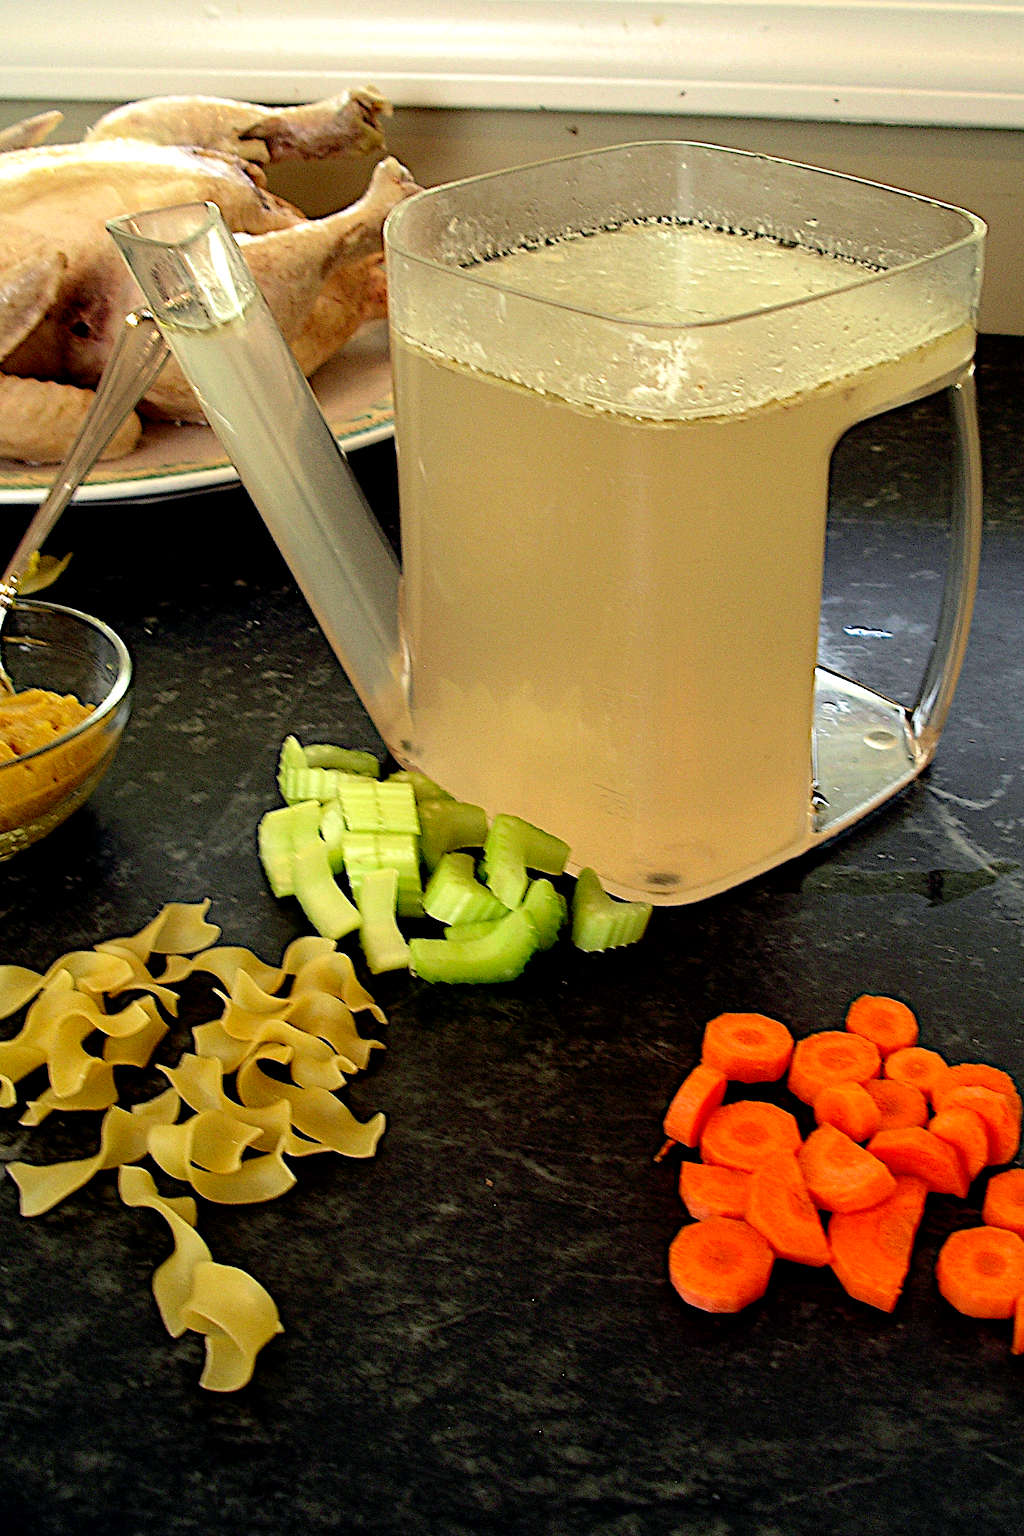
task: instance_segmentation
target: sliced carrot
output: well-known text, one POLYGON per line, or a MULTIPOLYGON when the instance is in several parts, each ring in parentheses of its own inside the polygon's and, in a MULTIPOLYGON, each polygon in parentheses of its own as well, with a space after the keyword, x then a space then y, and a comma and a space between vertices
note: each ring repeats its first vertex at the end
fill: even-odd
POLYGON ((701 1062, 687 1074, 670 1103, 664 1117, 663 1128, 669 1144, 678 1143, 688 1147, 697 1147, 707 1117, 722 1103, 728 1084, 723 1073, 701 1062))
POLYGON ((702 1060, 723 1072, 730 1080, 746 1084, 777 1081, 785 1075, 794 1046, 793 1036, 787 1026, 776 1019, 757 1013, 724 1013, 710 1020, 705 1029, 702 1048, 702 1060))
POLYGON ((885 1059, 883 1070, 885 1078, 915 1086, 931 1100, 933 1087, 949 1065, 939 1052, 920 1046, 911 1046, 895 1051, 885 1059))
POLYGON ((975 1111, 966 1107, 953 1105, 937 1112, 928 1122, 928 1130, 954 1147, 960 1156, 969 1184, 973 1182, 989 1162, 989 1138, 985 1123, 975 1111))
POLYGON ((751 1172, 746 1215, 746 1220, 767 1239, 777 1257, 821 1268, 830 1262, 829 1244, 818 1212, 811 1198, 795 1155, 790 1152, 776 1152, 751 1172))
POLYGON ((981 1086, 960 1086, 943 1095, 941 1108, 965 1107, 974 1110, 985 1123, 989 1140, 989 1164, 997 1166, 1010 1162, 1016 1155, 1020 1145, 1021 1133, 1021 1107, 1019 1101, 998 1090, 981 1086))
POLYGON ((815 1098, 813 1105, 815 1119, 818 1124, 828 1123, 838 1128, 857 1142, 867 1141, 881 1126, 881 1111, 863 1083, 844 1082, 827 1085, 815 1098))
POLYGON ((936 1276, 939 1289, 944 1298, 961 1313, 970 1317, 1000 1319, 1014 1317, 1018 1301, 1024 1293, 1024 1239, 1015 1232, 993 1226, 982 1225, 953 1232, 942 1245, 936 1263, 936 1276))
POLYGON ((668 1259, 669 1277, 678 1294, 691 1305, 705 1311, 716 1313, 735 1313, 763 1296, 768 1286, 774 1262, 774 1254, 767 1240, 744 1220, 725 1217, 712 1217, 682 1226, 670 1245, 668 1259))
POLYGON ((922 1126, 927 1123, 929 1112, 928 1100, 920 1088, 913 1085, 883 1077, 869 1080, 863 1087, 878 1109, 880 1117, 879 1130, 917 1125, 922 1126))
POLYGON ((855 999, 848 1009, 845 1022, 847 1030, 873 1041, 883 1058, 900 1048, 910 1047, 916 1044, 919 1028, 916 1016, 906 1004, 894 998, 866 994, 855 999))
POLYGON ((693 1219, 704 1219, 713 1215, 741 1218, 745 1214, 751 1174, 746 1171, 723 1166, 687 1160, 680 1165, 679 1195, 693 1219))
POLYGON ((847 1081, 864 1082, 878 1074, 882 1058, 876 1045, 864 1037, 844 1031, 826 1029, 796 1041, 787 1078, 789 1090, 804 1103, 811 1105, 822 1089, 832 1083, 847 1081))
POLYGON ((982 1221, 987 1224, 1013 1231, 1024 1238, 1024 1168, 1011 1168, 995 1174, 988 1181, 982 1207, 982 1221))
POLYGON ((796 1151, 802 1141, 795 1115, 771 1103, 755 1100, 740 1100, 717 1107, 707 1119, 700 1140, 701 1157, 707 1162, 750 1171, 775 1150, 796 1151))
POLYGON ((1021 1097, 1011 1075, 1002 1069, 984 1063, 962 1062, 947 1066, 935 1084, 932 1097, 936 1108, 940 1108, 953 1092, 962 1087, 984 1087, 992 1091, 1001 1092, 1019 1105, 1021 1097))
POLYGON ((879 1132, 868 1143, 867 1150, 886 1164, 893 1173, 910 1175, 921 1179, 931 1191, 965 1198, 968 1192, 967 1175, 959 1155, 953 1147, 924 1127, 908 1126, 879 1132))
POLYGON ((882 1161, 835 1127, 825 1123, 812 1131, 798 1152, 798 1161, 812 1199, 819 1208, 835 1212, 865 1209, 876 1204, 893 1192, 896 1181, 894 1175, 882 1161))
POLYGON ((1013 1330, 1011 1346, 1011 1353, 1016 1354, 1024 1353, 1024 1293, 1018 1299, 1015 1305, 1013 1324, 1013 1330))
POLYGON ((898 1176, 892 1191, 884 1200, 866 1210, 837 1213, 830 1219, 828 1237, 832 1255, 831 1264, 839 1282, 850 1296, 886 1312, 892 1312, 901 1293, 909 1270, 914 1243, 923 1212, 927 1191, 922 1181, 908 1176, 898 1176))

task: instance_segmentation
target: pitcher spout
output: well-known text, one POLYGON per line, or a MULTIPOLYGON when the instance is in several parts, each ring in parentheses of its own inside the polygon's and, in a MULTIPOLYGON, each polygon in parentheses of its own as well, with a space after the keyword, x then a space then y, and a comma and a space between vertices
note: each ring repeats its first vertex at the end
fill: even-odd
POLYGON ((328 641, 384 741, 391 747, 409 736, 406 675, 399 629, 399 564, 282 333, 216 205, 197 202, 113 219, 107 226, 205 414, 281 552, 328 641))

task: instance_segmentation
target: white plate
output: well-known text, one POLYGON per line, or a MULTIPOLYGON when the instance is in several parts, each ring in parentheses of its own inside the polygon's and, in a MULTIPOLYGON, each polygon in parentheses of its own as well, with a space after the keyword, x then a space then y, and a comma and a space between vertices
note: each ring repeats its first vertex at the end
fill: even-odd
MULTIPOLYGON (((74 498, 76 502, 150 499, 236 484, 239 478, 211 429, 203 426, 147 422, 138 447, 124 458, 98 462, 74 498)), ((310 382, 331 427, 345 451, 386 439, 393 433, 391 382, 386 321, 377 321, 363 327, 336 357, 319 369, 310 382)), ((52 484, 58 465, 31 466, 0 458, 0 503, 38 504, 52 484)))

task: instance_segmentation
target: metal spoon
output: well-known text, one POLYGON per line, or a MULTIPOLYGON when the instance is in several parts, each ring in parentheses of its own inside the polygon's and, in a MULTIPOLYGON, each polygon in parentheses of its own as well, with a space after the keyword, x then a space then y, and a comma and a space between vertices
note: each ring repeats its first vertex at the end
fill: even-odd
MULTIPOLYGON (((168 356, 168 347, 151 313, 141 309, 126 315, 124 326, 105 367, 86 418, 45 499, 39 505, 0 580, 0 628, 15 601, 27 569, 74 494, 122 422, 146 392, 168 356)), ((0 695, 16 692, 0 656, 0 695)))

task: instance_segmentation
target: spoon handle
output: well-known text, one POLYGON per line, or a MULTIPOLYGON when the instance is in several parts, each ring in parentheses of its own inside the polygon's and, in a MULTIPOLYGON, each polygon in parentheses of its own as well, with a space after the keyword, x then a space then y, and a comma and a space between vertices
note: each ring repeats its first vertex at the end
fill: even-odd
POLYGON ((49 491, 32 518, 0 581, 0 620, 13 603, 31 559, 40 548, 74 494, 121 423, 146 392, 168 356, 168 347, 153 317, 144 309, 127 314, 123 327, 98 384, 95 397, 80 430, 49 491))

